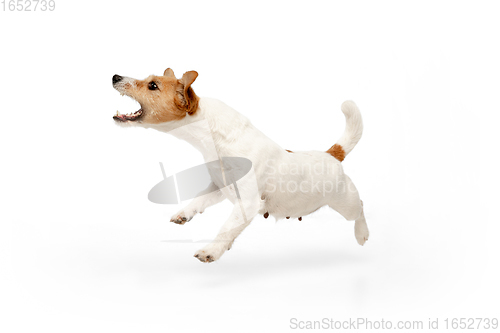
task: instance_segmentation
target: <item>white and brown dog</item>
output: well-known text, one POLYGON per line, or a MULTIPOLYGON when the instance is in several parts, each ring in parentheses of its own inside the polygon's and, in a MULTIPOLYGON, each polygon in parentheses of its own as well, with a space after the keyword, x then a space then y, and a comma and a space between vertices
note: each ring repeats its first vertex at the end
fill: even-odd
POLYGON ((266 218, 271 215, 277 219, 288 218, 301 218, 326 205, 334 209, 347 219, 355 221, 354 231, 357 242, 362 245, 367 241, 369 234, 358 192, 350 179, 343 171, 341 162, 361 138, 363 126, 360 112, 354 102, 346 101, 340 107, 346 118, 347 125, 344 133, 337 143, 325 152, 321 151, 291 152, 282 148, 253 126, 248 119, 220 101, 207 98, 198 98, 191 86, 199 74, 194 71, 186 72, 180 80, 176 78, 170 67, 160 76, 150 76, 143 80, 113 75, 113 87, 121 93, 135 99, 140 105, 140 110, 129 114, 117 114, 113 117, 117 124, 126 126, 133 125, 150 128, 169 133, 190 143, 202 153, 206 162, 220 161, 225 157, 242 157, 250 161, 252 165, 250 172, 233 184, 225 172, 221 161, 222 178, 209 171, 213 182, 184 208, 172 217, 171 222, 182 224, 192 219, 194 215, 228 198, 234 205, 232 212, 215 239, 202 249, 196 252, 195 257, 204 262, 211 262, 219 259, 225 251, 230 249, 235 239, 249 224, 256 215, 261 214, 266 218))

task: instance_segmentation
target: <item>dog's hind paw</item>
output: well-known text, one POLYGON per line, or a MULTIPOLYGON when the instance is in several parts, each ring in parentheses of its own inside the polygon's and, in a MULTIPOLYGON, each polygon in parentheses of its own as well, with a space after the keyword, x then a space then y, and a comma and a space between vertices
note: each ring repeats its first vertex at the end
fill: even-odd
POLYGON ((362 247, 368 239, 369 237, 369 231, 367 226, 366 223, 357 223, 355 227, 355 237, 359 245, 360 244, 362 247))
POLYGON ((360 236, 356 235, 356 239, 359 245, 360 244, 362 247, 368 239, 368 236, 360 236))

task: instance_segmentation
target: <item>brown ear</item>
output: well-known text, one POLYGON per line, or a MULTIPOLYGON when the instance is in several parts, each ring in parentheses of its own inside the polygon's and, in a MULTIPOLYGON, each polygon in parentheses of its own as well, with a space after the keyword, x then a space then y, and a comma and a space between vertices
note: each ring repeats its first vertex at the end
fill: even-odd
POLYGON ((183 84, 185 88, 185 90, 188 89, 191 85, 196 79, 198 75, 199 74, 195 71, 190 71, 185 73, 184 72, 183 76, 180 81, 183 84))
POLYGON ((163 75, 167 77, 175 78, 175 75, 172 69, 170 68, 168 68, 165 70, 163 75))
POLYGON ((183 77, 179 81, 180 87, 179 92, 182 96, 178 104, 185 109, 188 114, 192 115, 197 110, 198 106, 198 102, 199 98, 196 95, 191 87, 191 85, 196 79, 199 74, 195 71, 190 71, 183 74, 183 77))

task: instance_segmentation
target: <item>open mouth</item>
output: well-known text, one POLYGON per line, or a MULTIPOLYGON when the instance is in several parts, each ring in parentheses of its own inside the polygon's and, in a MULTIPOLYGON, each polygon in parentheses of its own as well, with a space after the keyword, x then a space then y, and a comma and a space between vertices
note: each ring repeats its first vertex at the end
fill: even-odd
MULTIPOLYGON (((119 92, 121 96, 127 95, 129 97, 133 100, 137 102, 131 95, 127 93, 127 89, 131 88, 131 87, 135 86, 134 80, 129 78, 123 77, 116 74, 112 77, 113 88, 119 92)), ((118 110, 113 117, 114 120, 118 122, 129 122, 138 121, 144 114, 144 110, 141 104, 139 110, 126 114, 121 114, 118 110)))
MULTIPOLYGON (((143 115, 144 111, 141 104, 140 107, 137 111, 126 114, 122 114, 118 111, 116 111, 116 114, 112 118, 116 121, 123 122, 132 121, 136 121, 140 119, 143 115)), ((121 87, 116 87, 114 84, 114 88, 119 91, 121 96, 125 96, 126 94, 122 91, 121 87)), ((132 100, 136 101, 135 99, 131 97, 132 100)))
POLYGON ((136 121, 141 118, 142 114, 143 116, 143 112, 142 108, 137 111, 132 113, 126 114, 120 114, 120 112, 118 110, 116 113, 113 117, 114 120, 123 122, 128 121, 136 121))

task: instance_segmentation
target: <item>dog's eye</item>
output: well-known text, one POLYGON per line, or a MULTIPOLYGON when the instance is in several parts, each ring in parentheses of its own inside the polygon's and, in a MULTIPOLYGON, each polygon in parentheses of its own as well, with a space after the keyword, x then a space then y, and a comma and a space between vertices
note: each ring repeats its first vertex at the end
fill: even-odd
POLYGON ((158 87, 154 81, 150 82, 148 85, 148 89, 151 90, 157 90, 158 88, 158 87))

